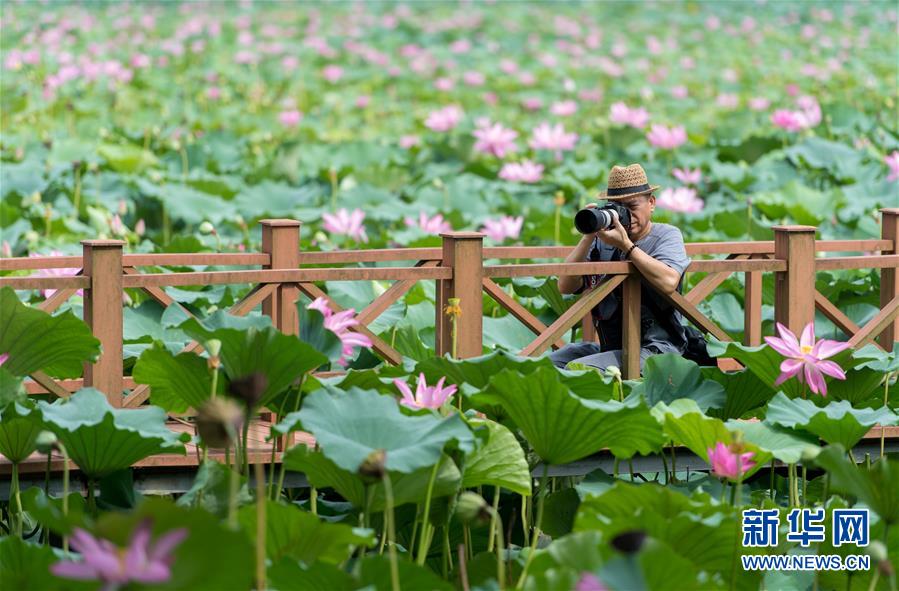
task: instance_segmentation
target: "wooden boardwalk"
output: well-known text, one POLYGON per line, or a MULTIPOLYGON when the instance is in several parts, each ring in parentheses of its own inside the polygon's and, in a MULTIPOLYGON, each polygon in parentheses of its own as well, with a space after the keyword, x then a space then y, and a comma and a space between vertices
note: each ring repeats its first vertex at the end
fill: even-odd
MULTIPOLYGON (((195 468, 199 463, 201 452, 197 445, 188 442, 185 446, 187 453, 183 455, 174 453, 153 455, 134 464, 133 468, 195 468)), ((250 463, 260 462, 271 463, 273 442, 266 441, 271 423, 264 420, 256 419, 251 422, 248 434, 250 463)), ((36 452, 19 465, 20 474, 44 473, 47 466, 47 456, 36 452)), ((183 420, 170 420, 168 426, 174 432, 194 434, 193 424, 183 420)), ((50 465, 51 473, 62 472, 64 459, 56 452, 52 453, 50 465)), ((0 454, 0 475, 5 476, 11 474, 12 463, 4 456, 0 454)), ((315 440, 307 433, 293 433, 294 443, 305 442, 312 445, 315 440)), ((225 455, 222 449, 211 449, 208 456, 224 463, 225 455)), ((70 468, 74 474, 79 471, 77 465, 70 461, 70 468)), ((280 463, 281 451, 275 451, 275 463, 280 463)))

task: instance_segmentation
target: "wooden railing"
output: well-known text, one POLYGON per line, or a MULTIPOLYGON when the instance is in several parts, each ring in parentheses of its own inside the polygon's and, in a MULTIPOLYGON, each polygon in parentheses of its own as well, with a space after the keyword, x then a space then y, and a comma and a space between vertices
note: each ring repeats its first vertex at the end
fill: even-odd
MULTIPOLYGON (((325 281, 393 280, 394 284, 358 313, 359 331, 372 338, 373 350, 388 363, 401 363, 401 353, 366 327, 421 280, 437 282, 435 317, 437 355, 443 355, 452 349, 452 327, 444 311, 450 298, 459 298, 462 314, 456 321, 456 354, 463 359, 483 353, 483 292, 535 333, 535 338, 519 353, 531 357, 564 344, 563 336, 580 324, 584 340, 595 339, 589 310, 620 285, 623 291, 623 374, 629 378, 639 376, 640 324, 640 275, 629 261, 562 263, 572 247, 483 247, 483 235, 474 231, 442 233, 442 247, 320 252, 303 252, 299 250, 300 221, 262 220, 262 253, 123 254, 124 242, 112 240, 85 240, 82 256, 11 258, 0 260, 0 271, 77 268, 77 274, 69 277, 3 276, 0 284, 17 290, 56 289, 38 308, 51 313, 76 292, 84 290, 84 319, 103 346, 97 362, 86 365, 83 380, 56 380, 38 371, 27 384, 30 393, 49 392, 62 397, 84 385, 105 391, 114 406, 135 407, 148 400, 149 390, 123 375, 123 314, 111 312, 123 308, 123 289, 139 289, 163 306, 180 305, 162 289, 167 286, 252 284, 251 290, 228 310, 239 317, 260 306, 276 328, 290 335, 299 332, 295 302, 300 294, 326 298, 333 311, 342 309, 317 283, 325 281), (585 293, 548 326, 508 294, 495 280, 503 278, 603 274, 610 278, 591 292, 585 293), (141 267, 198 266, 259 266, 248 270, 141 273, 141 267), (363 266, 367 263, 410 261, 408 266, 363 266), (497 264, 507 260, 556 261, 497 264)), ((745 297, 743 342, 754 346, 762 342, 762 273, 775 273, 775 319, 797 332, 814 319, 816 308, 844 332, 855 347, 876 340, 886 349, 899 337, 899 209, 883 209, 881 239, 816 241, 814 226, 775 226, 775 241, 691 243, 685 246, 693 260, 687 272, 705 274, 688 293, 667 296, 673 304, 696 327, 726 342, 732 338, 697 307, 733 273, 744 273, 745 297), (814 288, 817 271, 880 268, 880 312, 861 328, 814 288), (874 255, 816 258, 816 252, 855 252, 880 252, 874 255), (694 258, 724 254, 724 259, 694 258)), ((203 351, 200 343, 187 344, 185 351, 203 351)))

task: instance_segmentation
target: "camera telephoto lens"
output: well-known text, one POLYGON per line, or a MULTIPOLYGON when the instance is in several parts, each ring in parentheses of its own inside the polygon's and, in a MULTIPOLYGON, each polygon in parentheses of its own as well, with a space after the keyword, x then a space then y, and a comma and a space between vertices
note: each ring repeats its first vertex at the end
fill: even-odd
POLYGON ((578 231, 583 234, 591 234, 602 229, 607 229, 613 226, 613 217, 611 213, 608 209, 592 208, 586 208, 579 211, 575 217, 575 225, 578 231))

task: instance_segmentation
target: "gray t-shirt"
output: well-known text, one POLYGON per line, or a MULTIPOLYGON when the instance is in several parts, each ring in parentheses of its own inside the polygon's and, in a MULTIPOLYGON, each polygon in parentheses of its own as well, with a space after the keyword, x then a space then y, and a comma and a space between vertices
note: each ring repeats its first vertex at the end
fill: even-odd
MULTIPOLYGON (((660 352, 682 352, 685 344, 680 313, 643 278, 641 296, 641 309, 642 343, 644 347, 651 345, 660 352), (671 314, 671 322, 659 326, 658 322, 653 323, 656 309, 661 314, 671 314), (651 297, 652 305, 647 305, 651 297)), ((686 254, 682 234, 677 227, 662 223, 653 223, 648 234, 634 243, 644 252, 674 269, 682 275, 692 260, 686 254)), ((619 287, 593 309, 594 322, 599 332, 603 350, 621 349, 621 291, 619 287)), ((623 254, 620 250, 596 239, 588 253, 587 261, 601 261, 622 260, 623 254)), ((584 275, 584 285, 581 290, 594 287, 604 279, 605 275, 584 275)), ((680 281, 677 290, 681 291, 680 281)))

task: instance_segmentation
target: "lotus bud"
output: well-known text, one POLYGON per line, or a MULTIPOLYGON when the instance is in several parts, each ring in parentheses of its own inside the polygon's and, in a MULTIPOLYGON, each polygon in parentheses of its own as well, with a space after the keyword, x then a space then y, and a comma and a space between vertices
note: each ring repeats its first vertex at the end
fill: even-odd
POLYGON ((809 445, 801 449, 801 462, 807 462, 813 460, 818 456, 821 450, 817 447, 809 445))
POLYGON ((432 182, 433 186, 438 189, 440 189, 444 188, 444 184, 441 178, 435 178, 432 182))
POLYGON ((38 233, 34 230, 30 230, 25 232, 23 235, 27 243, 32 244, 38 242, 40 237, 38 233))
POLYGON ((42 196, 40 191, 34 191, 29 197, 32 203, 36 205, 41 203, 42 201, 42 196))
POLYGON ((139 237, 145 235, 146 227, 145 222, 143 218, 140 218, 136 223, 134 230, 135 234, 139 237))
POLYGON ((381 481, 386 473, 386 450, 382 449, 378 449, 369 453, 358 469, 358 474, 365 479, 371 481, 381 481))
POLYGON ((199 434, 201 438, 206 445, 213 448, 225 448, 232 445, 243 423, 243 413, 240 407, 231 400, 220 398, 215 398, 206 401, 198 410, 196 421, 199 434))
POLYGON ((867 554, 876 562, 884 561, 888 559, 888 554, 885 546, 880 540, 872 540, 866 550, 867 554))
POLYGON ((561 191, 557 191, 554 198, 554 203, 557 207, 561 207, 563 206, 565 202, 564 193, 561 191))
POLYGON ((240 227, 245 229, 247 225, 245 219, 240 215, 236 215, 234 218, 234 222, 240 227))
POLYGON ((617 550, 625 554, 634 554, 638 552, 644 544, 646 536, 646 532, 641 530, 632 530, 620 533, 611 540, 611 545, 617 550))
POLYGON ((455 509, 455 513, 463 523, 468 523, 474 521, 481 523, 489 522, 490 516, 490 507, 480 494, 470 491, 464 491, 459 496, 455 509))
POLYGON ((203 221, 198 228, 201 233, 206 234, 215 234, 215 228, 212 223, 207 221, 203 221))
POLYGON ((59 449, 58 439, 55 433, 45 430, 38 434, 35 440, 35 446, 38 452, 48 455, 53 451, 55 451, 59 449))
POLYGON ((72 162, 72 167, 74 172, 76 172, 80 169, 82 165, 82 161, 78 160, 76 160, 72 162))
POLYGON ((251 374, 232 380, 229 385, 229 392, 235 397, 243 401, 248 411, 256 406, 268 386, 268 381, 265 374, 259 372, 255 372, 251 374))
POLYGON ((12 248, 7 240, 2 241, 2 246, 0 246, 0 256, 7 258, 12 258, 12 248))
POLYGON ((127 214, 128 208, 126 200, 122 199, 120 199, 118 203, 118 212, 120 216, 123 216, 127 214))
POLYGON ((616 380, 621 381, 622 375, 619 367, 615 366, 608 366, 605 371, 606 375, 616 380))
POLYGON ((205 347, 209 354, 208 365, 209 369, 218 369, 220 366, 220 362, 219 353, 220 353, 222 344, 220 340, 215 339, 211 339, 206 342, 205 347))

